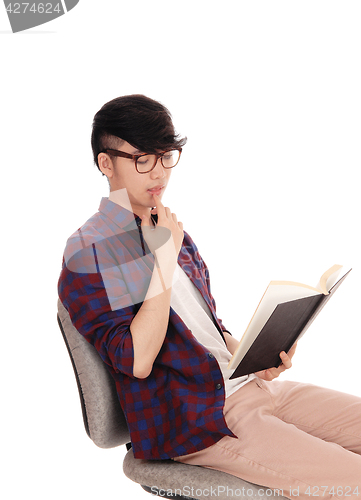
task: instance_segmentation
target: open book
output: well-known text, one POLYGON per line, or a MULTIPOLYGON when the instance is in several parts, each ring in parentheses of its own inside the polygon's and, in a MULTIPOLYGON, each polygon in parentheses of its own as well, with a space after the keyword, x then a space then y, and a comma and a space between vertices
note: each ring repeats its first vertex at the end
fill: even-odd
POLYGON ((322 275, 317 288, 311 287, 300 283, 284 281, 271 281, 264 294, 228 366, 229 369, 235 369, 231 379, 273 367, 278 367, 281 363, 279 355, 282 351, 288 352, 296 341, 302 336, 323 307, 351 270, 344 270, 343 266, 334 265, 322 275))

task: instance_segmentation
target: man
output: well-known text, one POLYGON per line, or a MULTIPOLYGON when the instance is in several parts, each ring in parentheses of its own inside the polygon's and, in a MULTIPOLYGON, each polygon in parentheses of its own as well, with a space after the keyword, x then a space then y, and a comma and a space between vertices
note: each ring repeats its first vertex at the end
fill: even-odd
MULTIPOLYGON (((230 381, 227 365, 238 344, 217 316, 215 302, 211 294, 208 270, 194 243, 175 214, 161 202, 173 168, 178 165, 185 140, 176 135, 169 112, 163 105, 144 96, 135 95, 120 97, 104 105, 93 119, 92 145, 95 163, 109 181, 110 195, 102 200, 99 211, 69 238, 64 255, 63 267, 59 281, 59 295, 77 329, 98 351, 115 380, 119 399, 127 419, 135 458, 172 459, 222 470, 252 482, 283 491, 284 496, 307 498, 321 492, 324 497, 356 496, 361 493, 361 402, 358 398, 304 384, 273 381, 283 371, 290 368, 295 346, 288 354, 280 352, 281 366, 230 381)), ((226 250, 219 248, 225 258, 226 250)))

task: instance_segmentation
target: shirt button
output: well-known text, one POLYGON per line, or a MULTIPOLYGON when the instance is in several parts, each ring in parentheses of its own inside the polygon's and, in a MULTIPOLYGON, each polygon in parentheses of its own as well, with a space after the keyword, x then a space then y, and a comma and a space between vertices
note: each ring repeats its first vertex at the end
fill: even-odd
POLYGON ((216 383, 216 389, 219 390, 222 388, 222 384, 218 383, 217 385, 216 383))
POLYGON ((209 358, 214 358, 214 355, 212 353, 208 353, 209 358))

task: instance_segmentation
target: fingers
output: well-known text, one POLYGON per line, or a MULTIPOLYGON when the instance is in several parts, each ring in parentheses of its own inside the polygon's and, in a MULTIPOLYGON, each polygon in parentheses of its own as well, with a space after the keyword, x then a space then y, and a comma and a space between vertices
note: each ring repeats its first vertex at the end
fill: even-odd
POLYGON ((292 367, 292 362, 290 357, 291 356, 287 355, 284 351, 280 353, 280 357, 282 361, 282 363, 279 368, 283 367, 282 366, 283 364, 284 369, 281 371, 283 371, 292 367))
POLYGON ((282 362, 280 366, 277 368, 272 368, 264 371, 264 379, 268 381, 270 381, 278 377, 281 373, 290 368, 291 368, 292 364, 290 357, 289 357, 284 351, 280 353, 280 357, 282 362))
POLYGON ((183 224, 180 222, 178 222, 176 214, 171 212, 170 208, 168 207, 164 207, 164 206, 160 199, 157 195, 153 194, 153 197, 155 201, 156 206, 157 207, 150 212, 153 213, 157 213, 160 218, 164 217, 164 216, 168 218, 169 219, 173 220, 174 223, 179 226, 182 231, 183 229, 183 224))
POLYGON ((166 218, 170 219, 171 217, 171 213, 169 208, 164 206, 160 199, 157 195, 153 194, 153 198, 155 202, 156 208, 151 211, 153 214, 156 213, 158 214, 158 221, 161 222, 166 218))
POLYGON ((141 226, 146 227, 144 226, 148 226, 152 225, 150 223, 150 217, 149 217, 145 215, 141 215, 141 220, 142 218, 141 225, 141 226))
POLYGON ((158 214, 158 216, 159 216, 163 215, 165 211, 165 208, 160 199, 157 195, 153 194, 153 198, 155 203, 155 209, 154 209, 151 211, 158 214))
POLYGON ((268 369, 256 373, 257 376, 262 379, 267 381, 271 381, 276 378, 282 373, 288 369, 291 368, 292 364, 291 357, 293 356, 290 356, 283 351, 279 355, 282 362, 277 369, 276 367, 268 369))
POLYGON ((175 213, 172 213, 172 217, 175 224, 179 226, 179 227, 183 232, 183 223, 179 221, 178 221, 177 217, 175 213))
POLYGON ((268 380, 271 381, 278 377, 282 372, 282 370, 276 369, 272 369, 268 370, 268 380))
POLYGON ((297 346, 297 341, 292 347, 288 353, 289 358, 292 359, 292 358, 295 353, 297 346))
POLYGON ((263 372, 259 372, 259 374, 264 380, 271 381, 276 378, 283 372, 287 369, 282 365, 281 365, 277 368, 272 368, 268 369, 263 372))

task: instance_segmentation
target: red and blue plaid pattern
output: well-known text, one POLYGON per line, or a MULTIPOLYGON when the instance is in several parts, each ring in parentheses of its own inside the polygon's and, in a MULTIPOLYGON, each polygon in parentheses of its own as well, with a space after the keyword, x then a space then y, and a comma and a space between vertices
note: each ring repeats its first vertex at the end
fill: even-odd
MULTIPOLYGON (((135 457, 143 459, 166 459, 195 452, 212 445, 225 435, 234 436, 227 427, 223 414, 225 396, 224 381, 216 359, 196 339, 178 315, 171 308, 168 328, 164 343, 154 363, 151 374, 145 379, 138 379, 133 376, 133 347, 130 325, 145 296, 153 269, 154 259, 143 239, 139 218, 132 213, 103 197, 98 212, 69 238, 64 254, 63 266, 59 280, 59 297, 68 311, 75 327, 97 349, 115 380, 119 399, 127 420, 135 457)), ((190 236, 185 232, 183 244, 177 261, 201 293, 212 313, 215 324, 221 335, 225 328, 216 314, 215 303, 211 294, 208 270, 190 236)))

